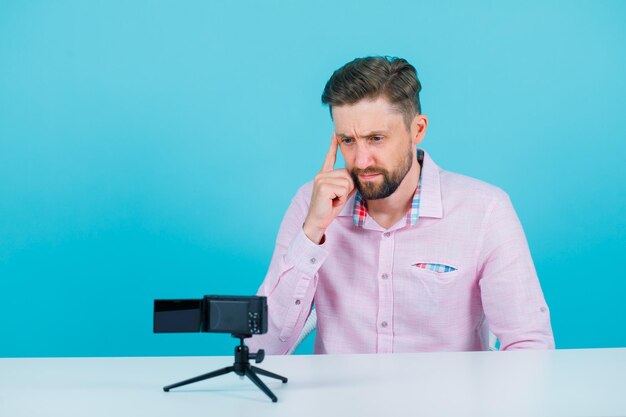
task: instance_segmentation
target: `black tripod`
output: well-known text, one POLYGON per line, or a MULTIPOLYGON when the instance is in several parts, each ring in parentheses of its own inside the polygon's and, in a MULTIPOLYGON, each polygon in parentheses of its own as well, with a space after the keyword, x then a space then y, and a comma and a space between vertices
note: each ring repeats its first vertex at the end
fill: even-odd
POLYGON ((271 398, 272 402, 277 402, 277 398, 272 392, 258 376, 256 373, 269 377, 281 380, 284 384, 289 380, 284 377, 250 365, 249 359, 254 359, 256 363, 261 363, 264 358, 264 350, 260 350, 256 353, 249 353, 249 348, 244 344, 244 339, 252 336, 250 335, 234 335, 232 336, 240 339, 240 345, 236 346, 234 354, 235 358, 234 366, 230 366, 164 387, 163 390, 167 392, 174 388, 186 385, 233 372, 240 376, 246 376, 259 388, 267 395, 271 398))

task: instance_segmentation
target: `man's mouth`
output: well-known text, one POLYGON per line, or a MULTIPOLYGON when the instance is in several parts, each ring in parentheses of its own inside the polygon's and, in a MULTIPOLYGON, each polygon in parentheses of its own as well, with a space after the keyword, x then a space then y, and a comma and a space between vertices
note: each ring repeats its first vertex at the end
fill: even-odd
POLYGON ((361 181, 371 181, 381 175, 382 174, 376 173, 372 173, 368 174, 359 174, 358 176, 361 181))

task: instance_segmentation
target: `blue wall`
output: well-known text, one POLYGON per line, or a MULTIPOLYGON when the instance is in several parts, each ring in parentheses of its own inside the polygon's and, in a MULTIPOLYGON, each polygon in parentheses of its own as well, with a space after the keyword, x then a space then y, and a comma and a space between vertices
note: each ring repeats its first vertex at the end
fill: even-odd
MULTIPOLYGON (((207 293, 253 294, 265 275, 280 220, 295 190, 319 170, 332 128, 327 109, 320 104, 321 90, 333 70, 355 57, 376 54, 404 56, 417 67, 423 86, 422 103, 431 123, 424 145, 441 167, 501 186, 510 194, 524 226, 552 315, 557 345, 561 348, 626 346, 626 274, 622 269, 625 237, 626 63, 626 2, 521 2, 503 5, 489 1, 460 4, 441 2, 316 2, 120 1, 4 1, 0 2, 0 356, 69 356, 230 354, 235 341, 224 335, 152 335, 151 312, 153 298, 197 297, 207 293)), ((311 352, 310 342, 301 351, 311 352)))

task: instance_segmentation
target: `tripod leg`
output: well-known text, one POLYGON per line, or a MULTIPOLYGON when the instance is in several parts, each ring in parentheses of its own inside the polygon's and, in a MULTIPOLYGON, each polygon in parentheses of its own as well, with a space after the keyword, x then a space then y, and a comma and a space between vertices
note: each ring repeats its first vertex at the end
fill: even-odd
POLYGON ((218 370, 189 379, 173 384, 167 386, 162 389, 167 393, 171 389, 197 382, 229 373, 230 372, 234 372, 234 366, 230 366, 218 370))
POLYGON ((272 402, 277 402, 277 398, 272 392, 263 382, 256 374, 253 370, 249 369, 250 370, 246 370, 245 375, 259 388, 268 396, 271 398, 272 402))
POLYGON ((280 380, 284 383, 288 382, 288 378, 279 375, 251 365, 251 369, 257 373, 265 376, 280 380))

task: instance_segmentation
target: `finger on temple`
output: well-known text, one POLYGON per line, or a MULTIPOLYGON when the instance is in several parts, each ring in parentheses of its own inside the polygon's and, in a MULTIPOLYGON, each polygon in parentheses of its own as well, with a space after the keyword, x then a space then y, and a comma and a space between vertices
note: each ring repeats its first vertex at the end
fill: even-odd
POLYGON ((334 166, 336 161, 338 142, 334 132, 331 140, 331 144, 327 154, 322 168, 322 172, 325 172, 334 170, 334 166))

